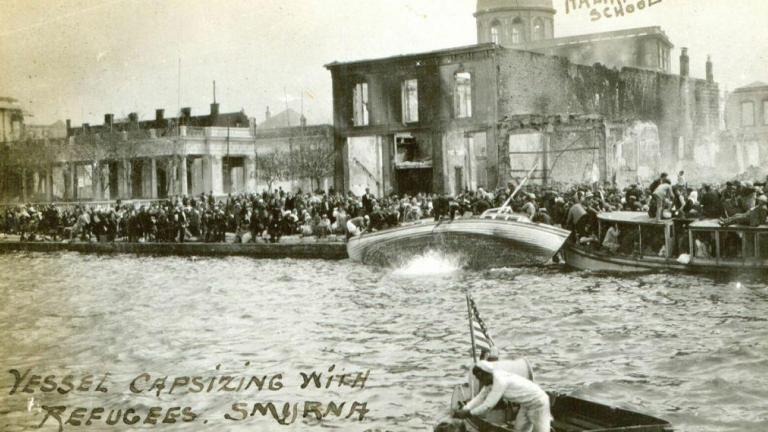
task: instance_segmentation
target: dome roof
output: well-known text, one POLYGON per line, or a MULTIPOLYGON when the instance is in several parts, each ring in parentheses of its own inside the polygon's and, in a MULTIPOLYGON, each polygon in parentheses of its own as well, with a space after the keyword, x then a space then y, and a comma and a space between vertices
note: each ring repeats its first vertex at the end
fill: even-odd
POLYGON ((512 8, 517 9, 526 9, 530 8, 539 9, 546 9, 554 11, 552 0, 478 0, 477 5, 477 13, 490 12, 495 10, 512 8))

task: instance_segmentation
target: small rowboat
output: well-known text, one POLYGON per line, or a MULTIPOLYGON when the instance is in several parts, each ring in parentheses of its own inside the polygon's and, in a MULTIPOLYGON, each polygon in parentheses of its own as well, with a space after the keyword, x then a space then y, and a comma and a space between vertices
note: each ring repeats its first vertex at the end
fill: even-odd
POLYGON ((352 261, 368 264, 384 266, 401 264, 410 257, 424 253, 430 250, 437 250, 449 254, 458 254, 463 265, 473 268, 495 268, 502 267, 545 264, 559 251, 571 232, 553 226, 535 223, 520 215, 489 210, 480 217, 460 218, 450 221, 423 221, 405 226, 369 233, 349 239, 347 246, 348 255, 352 261))
MULTIPOLYGON (((628 410, 616 408, 570 396, 549 392, 551 410, 554 420, 551 426, 553 431, 558 432, 670 432, 674 429, 671 424, 663 420, 628 410)), ((517 408, 513 405, 501 404, 483 417, 473 417, 463 420, 464 427, 467 431, 480 432, 514 432, 513 426, 517 408)), ((450 407, 456 411, 461 403, 471 399, 469 384, 455 386, 450 407)))

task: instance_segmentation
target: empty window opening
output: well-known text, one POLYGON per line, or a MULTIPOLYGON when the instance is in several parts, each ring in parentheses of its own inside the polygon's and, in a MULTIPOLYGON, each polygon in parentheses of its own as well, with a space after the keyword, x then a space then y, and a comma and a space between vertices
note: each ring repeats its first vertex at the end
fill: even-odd
POLYGON ((368 91, 368 83, 359 83, 355 85, 353 92, 353 122, 354 126, 365 126, 369 124, 368 91))
POLYGON ((472 77, 470 73, 466 72, 460 72, 455 74, 455 112, 457 118, 467 118, 472 117, 472 77))
POLYGON ((402 87, 402 118, 405 123, 413 123, 419 121, 418 104, 418 81, 415 79, 404 80, 402 87))

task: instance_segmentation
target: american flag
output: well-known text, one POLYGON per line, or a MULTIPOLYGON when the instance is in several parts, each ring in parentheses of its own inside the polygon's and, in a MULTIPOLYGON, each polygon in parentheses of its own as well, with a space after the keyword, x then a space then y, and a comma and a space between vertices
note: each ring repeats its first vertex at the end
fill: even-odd
POLYGON ((467 298, 471 323, 472 327, 472 332, 474 343, 473 350, 475 347, 482 352, 484 351, 489 353, 495 345, 494 341, 489 334, 486 326, 479 313, 475 302, 469 293, 467 293, 467 298))

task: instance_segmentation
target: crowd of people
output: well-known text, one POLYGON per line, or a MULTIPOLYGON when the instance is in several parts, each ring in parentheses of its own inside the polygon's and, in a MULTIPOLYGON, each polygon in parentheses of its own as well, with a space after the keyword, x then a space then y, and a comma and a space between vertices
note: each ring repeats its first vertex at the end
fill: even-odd
MULTIPOLYGON (((376 231, 427 218, 442 219, 478 215, 489 209, 502 206, 518 187, 514 181, 490 192, 480 188, 453 196, 429 194, 374 196, 368 189, 361 197, 349 192, 344 194, 333 191, 309 193, 278 190, 256 194, 239 194, 217 199, 210 194, 191 197, 175 197, 142 205, 119 201, 109 206, 91 206, 87 204, 63 207, 51 204, 39 206, 23 205, 8 207, 0 213, 0 231, 6 234, 18 234, 22 240, 57 240, 155 242, 279 242, 282 236, 344 237, 367 231, 376 231)), ((768 215, 768 199, 763 193, 766 183, 728 182, 723 185, 704 184, 697 188, 688 185, 681 171, 674 182, 664 173, 646 188, 636 184, 620 190, 609 183, 545 187, 529 184, 520 190, 509 203, 509 210, 524 214, 534 222, 555 225, 574 231, 578 237, 594 235, 598 213, 622 210, 647 212, 650 218, 718 219, 722 225, 743 224, 755 226, 764 224, 768 215)), ((603 243, 613 248, 618 241, 608 235, 603 243)))

